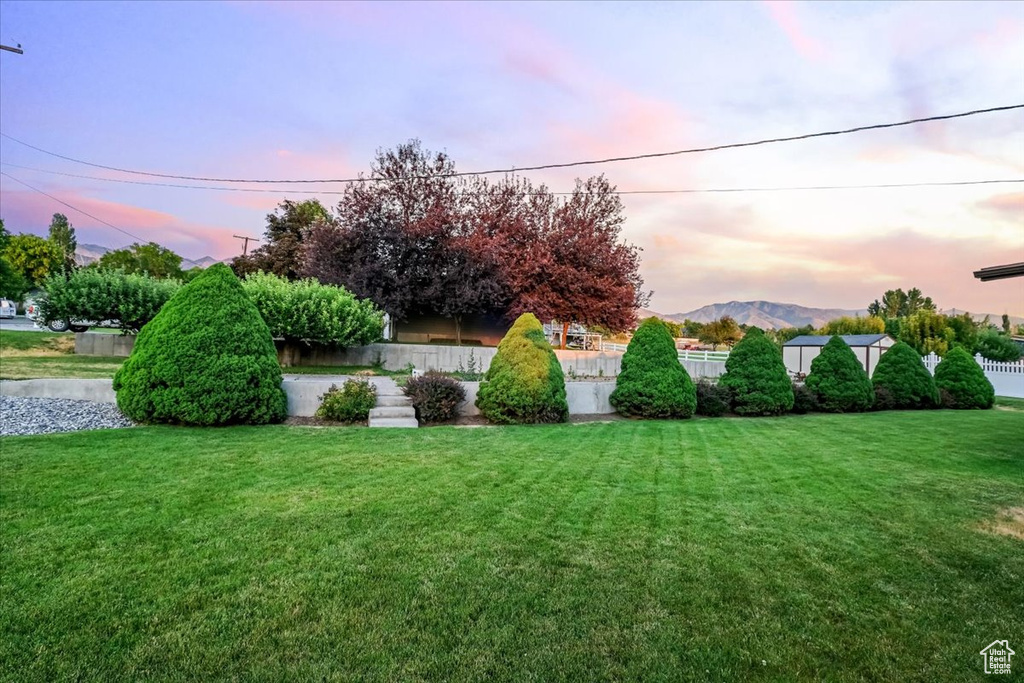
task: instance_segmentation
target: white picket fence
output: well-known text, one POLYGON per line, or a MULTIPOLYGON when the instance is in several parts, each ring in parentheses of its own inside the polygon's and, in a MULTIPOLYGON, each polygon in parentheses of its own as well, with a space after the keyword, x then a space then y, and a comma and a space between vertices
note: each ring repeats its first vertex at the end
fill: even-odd
MULTIPOLYGON (((729 355, 729 351, 688 350, 678 350, 678 357, 681 362, 687 361, 702 362, 725 362, 729 355)), ((601 351, 607 351, 624 353, 628 345, 614 343, 602 342, 601 347, 601 351)))
MULTIPOLYGON (((1020 398, 1024 398, 1024 359, 1013 362, 998 362, 987 359, 978 354, 974 356, 992 385, 997 396, 1020 398)), ((934 375, 935 369, 941 360, 936 354, 932 353, 922 359, 926 368, 934 375)))

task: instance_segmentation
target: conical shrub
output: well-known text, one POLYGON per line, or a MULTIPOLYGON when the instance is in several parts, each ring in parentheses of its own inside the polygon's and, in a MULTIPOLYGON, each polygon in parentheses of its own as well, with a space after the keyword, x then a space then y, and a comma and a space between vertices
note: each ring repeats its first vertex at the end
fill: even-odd
POLYGON ((994 403, 994 389, 981 367, 967 351, 958 347, 948 352, 935 369, 935 383, 940 395, 941 402, 944 407, 960 409, 991 408, 994 403))
POLYGON ((750 327, 746 332, 742 340, 736 344, 726 361, 726 372, 719 381, 719 385, 731 389, 733 396, 733 411, 740 415, 751 416, 782 414, 792 409, 794 401, 793 387, 782 358, 781 350, 766 337, 758 327, 750 327))
POLYGON ((195 425, 262 424, 281 421, 286 415, 286 397, 281 387, 281 373, 274 344, 266 324, 232 272, 225 264, 215 264, 178 291, 142 329, 129 358, 115 375, 114 382, 118 405, 128 417, 141 422, 195 425))
POLYGON ((898 342, 882 354, 871 378, 876 398, 875 408, 897 410, 931 408, 939 404, 939 395, 934 380, 922 361, 921 357, 913 347, 904 342, 898 342))
POLYGON ((818 409, 827 412, 858 412, 866 410, 872 406, 874 398, 873 386, 863 366, 849 346, 838 336, 833 336, 822 349, 819 355, 812 360, 810 372, 805 381, 805 385, 814 393, 818 409))
POLYGON ((659 319, 652 317, 644 321, 635 332, 622 358, 622 367, 616 382, 616 387, 610 396, 611 405, 622 415, 650 418, 690 418, 696 409, 696 389, 686 370, 679 361, 674 341, 666 325, 659 319))
POLYGON ((564 422, 568 414, 564 376, 561 366, 544 335, 542 326, 533 314, 527 313, 520 316, 499 344, 497 351, 479 387, 476 404, 485 418, 493 422, 503 424, 564 422))

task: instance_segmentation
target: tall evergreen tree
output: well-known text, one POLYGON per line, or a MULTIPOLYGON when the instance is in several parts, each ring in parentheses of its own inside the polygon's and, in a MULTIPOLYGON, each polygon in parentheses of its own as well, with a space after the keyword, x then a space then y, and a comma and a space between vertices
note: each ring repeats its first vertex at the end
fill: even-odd
POLYGON ((49 228, 48 239, 57 246, 62 256, 60 271, 66 274, 76 269, 75 253, 77 248, 77 241, 74 228, 66 216, 60 213, 54 213, 49 228))

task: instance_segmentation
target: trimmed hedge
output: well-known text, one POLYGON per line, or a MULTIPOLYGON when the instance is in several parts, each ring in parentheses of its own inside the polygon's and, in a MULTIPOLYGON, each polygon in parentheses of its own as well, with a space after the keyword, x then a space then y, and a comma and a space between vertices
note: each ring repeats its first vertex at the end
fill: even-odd
POLYGON ((1014 362, 1022 358, 1021 349, 1008 335, 1002 334, 994 330, 986 330, 978 335, 975 347, 975 352, 990 360, 1000 362, 1014 362))
POLYGON ((818 409, 827 412, 861 412, 871 408, 874 398, 874 390, 871 382, 861 363, 847 344, 838 336, 834 335, 824 346, 819 354, 811 361, 811 371, 805 381, 805 386, 814 393, 818 409))
POLYGON ((705 378, 696 381, 696 414, 708 417, 720 417, 729 411, 732 399, 731 392, 727 389, 705 378))
POLYGON ((784 364, 780 348, 768 339, 758 327, 751 327, 729 355, 726 361, 726 372, 719 380, 720 385, 732 391, 734 412, 744 416, 777 415, 790 411, 793 407, 794 397, 792 384, 784 364))
POLYGON ((465 400, 465 391, 459 381, 436 371, 431 370, 422 375, 409 378, 403 389, 404 394, 410 398, 418 419, 422 422, 430 424, 453 421, 457 416, 457 406, 465 400))
POLYGON ((118 406, 131 419, 142 422, 196 425, 261 424, 282 421, 286 415, 286 396, 281 387, 282 374, 269 330, 229 267, 216 263, 175 294, 137 337, 132 353, 115 375, 114 382, 118 406))
POLYGON ((370 410, 376 406, 376 387, 367 380, 361 379, 348 379, 341 388, 332 384, 328 391, 320 397, 321 403, 316 412, 316 416, 325 419, 348 423, 368 420, 370 410))
POLYGON ((46 280, 44 287, 45 295, 39 298, 42 322, 47 323, 60 320, 97 322, 107 320, 117 321, 123 333, 136 332, 154 318, 165 303, 171 299, 181 286, 177 280, 159 279, 143 274, 129 274, 119 270, 105 270, 93 268, 82 268, 67 274, 53 275, 46 280))
POLYGON ((616 387, 609 399, 612 406, 622 415, 649 418, 689 418, 694 414, 697 404, 696 389, 687 372, 680 362, 674 341, 666 325, 659 319, 652 317, 645 320, 635 332, 622 358, 620 373, 617 378, 616 387))
POLYGON ((291 341, 316 342, 341 347, 360 346, 380 340, 383 328, 383 313, 368 299, 360 300, 343 287, 322 284, 313 279, 290 281, 276 275, 261 272, 247 275, 242 282, 242 287, 253 302, 268 326, 273 337, 291 341))
POLYGON ((876 397, 875 408, 882 410, 927 409, 939 405, 939 394, 933 378, 923 363, 921 357, 913 347, 904 342, 898 342, 882 354, 871 378, 876 397))
POLYGON ((568 414, 563 370, 544 335, 542 326, 533 314, 528 313, 520 316, 502 340, 478 390, 476 405, 486 419, 501 424, 565 422, 568 414))
POLYGON ((806 414, 810 412, 814 412, 818 410, 818 404, 816 394, 804 384, 794 384, 793 388, 794 396, 794 403, 791 412, 795 414, 806 414))
POLYGON ((943 407, 959 409, 990 408, 994 405, 994 388, 986 377, 981 367, 967 351, 961 348, 955 348, 947 353, 935 369, 935 384, 939 391, 943 407))

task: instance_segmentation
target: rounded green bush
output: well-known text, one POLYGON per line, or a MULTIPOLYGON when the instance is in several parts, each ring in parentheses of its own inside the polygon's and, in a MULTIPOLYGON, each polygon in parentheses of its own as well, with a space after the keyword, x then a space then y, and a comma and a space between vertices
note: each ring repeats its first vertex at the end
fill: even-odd
POLYGON ((232 272, 225 264, 215 264, 179 290, 142 329, 137 338, 131 355, 115 375, 114 382, 118 406, 131 419, 144 422, 196 425, 261 424, 281 421, 286 415, 286 396, 281 387, 281 371, 268 327, 232 272))
POLYGON ((645 320, 635 332, 622 358, 622 368, 617 378, 615 390, 610 395, 610 403, 622 415, 650 418, 692 417, 697 406, 696 389, 687 372, 680 362, 674 341, 666 325, 659 319, 652 317, 645 320))
POLYGON ((921 357, 913 347, 902 341, 895 344, 883 353, 871 377, 876 396, 876 408, 897 410, 931 408, 939 404, 939 395, 934 380, 922 361, 921 357))
POLYGON ((935 383, 940 393, 943 406, 956 409, 991 408, 994 403, 994 388, 986 377, 981 367, 967 351, 961 348, 955 348, 947 353, 935 369, 935 383))
POLYGON ((780 349, 764 335, 758 327, 751 327, 733 349, 726 361, 726 371, 718 383, 732 391, 734 412, 744 416, 777 415, 792 410, 794 400, 793 387, 783 361, 780 349))
POLYGON ((321 403, 316 412, 316 417, 342 422, 358 422, 368 420, 370 411, 375 407, 377 399, 375 386, 365 379, 348 379, 341 388, 332 384, 328 391, 320 397, 321 403))
POLYGON ((502 340, 478 390, 476 404, 486 419, 501 424, 565 422, 568 414, 563 370, 544 335, 542 326, 533 314, 527 313, 519 317, 502 340))
POLYGON ((811 371, 806 378, 805 385, 814 393, 818 409, 825 412, 860 412, 870 408, 874 400, 874 388, 863 366, 849 346, 838 336, 834 335, 825 345, 818 356, 812 360, 811 371))

